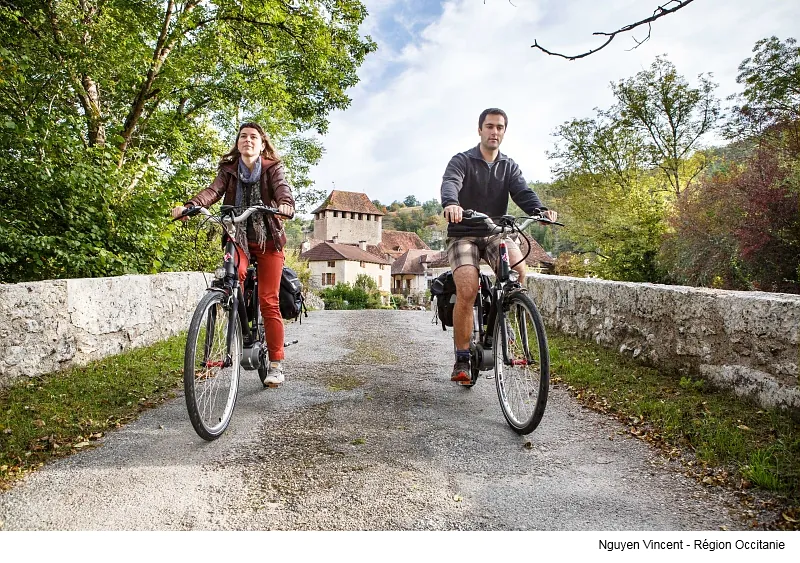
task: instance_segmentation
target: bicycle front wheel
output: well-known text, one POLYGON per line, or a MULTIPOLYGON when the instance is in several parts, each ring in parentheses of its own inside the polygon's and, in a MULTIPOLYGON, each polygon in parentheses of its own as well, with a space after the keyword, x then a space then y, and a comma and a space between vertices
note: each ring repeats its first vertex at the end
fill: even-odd
POLYGON ((541 316, 531 299, 523 293, 514 293, 507 297, 505 301, 507 308, 499 317, 495 326, 493 347, 495 366, 495 380, 501 409, 510 427, 518 434, 529 434, 539 425, 545 410, 549 388, 549 355, 546 336, 541 316), (504 351, 503 341, 506 345, 504 351))
POLYGON ((226 429, 231 419, 237 397, 242 349, 242 335, 236 312, 226 305, 227 297, 219 292, 209 292, 201 300, 196 309, 190 324, 185 351, 184 372, 184 384, 186 404, 191 422, 198 435, 208 441, 218 438, 226 429), (226 343, 229 323, 236 325, 229 351, 226 343))

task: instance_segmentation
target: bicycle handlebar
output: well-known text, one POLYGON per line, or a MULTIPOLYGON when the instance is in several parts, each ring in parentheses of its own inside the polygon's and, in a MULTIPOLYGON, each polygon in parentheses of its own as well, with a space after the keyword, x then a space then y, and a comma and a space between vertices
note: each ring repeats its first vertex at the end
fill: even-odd
MULTIPOLYGON (((232 213, 237 209, 235 206, 223 205, 220 210, 223 221, 226 216, 236 225, 244 221, 256 212, 261 212, 274 215, 280 215, 291 219, 294 215, 289 216, 282 213, 276 208, 269 207, 264 205, 257 205, 249 207, 237 216, 232 213)), ((185 210, 183 214, 173 220, 179 220, 185 217, 192 217, 201 214, 210 218, 220 220, 206 208, 199 206, 193 206, 185 210)))
POLYGON ((496 224, 494 219, 482 213, 469 209, 465 209, 462 213, 463 218, 475 223, 482 223, 487 227, 495 234, 507 232, 521 231, 528 227, 531 223, 536 222, 564 226, 564 224, 556 221, 552 221, 540 214, 526 217, 522 223, 517 223, 518 218, 510 215, 506 215, 496 218, 501 220, 501 225, 496 224))

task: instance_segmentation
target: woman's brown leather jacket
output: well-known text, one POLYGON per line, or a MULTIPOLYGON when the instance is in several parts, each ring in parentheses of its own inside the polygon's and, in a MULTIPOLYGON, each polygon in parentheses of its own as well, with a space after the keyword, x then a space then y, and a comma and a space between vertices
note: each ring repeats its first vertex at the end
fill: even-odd
MULTIPOLYGON (((222 205, 235 205, 238 171, 238 159, 220 166, 216 178, 210 186, 200 192, 185 204, 199 206, 208 207, 224 197, 222 205)), ((270 160, 261 156, 262 171, 260 188, 262 200, 266 206, 277 207, 282 204, 295 205, 285 174, 284 165, 279 161, 270 160)), ((286 236, 280 221, 273 215, 264 215, 277 251, 282 249, 286 243, 286 236)))

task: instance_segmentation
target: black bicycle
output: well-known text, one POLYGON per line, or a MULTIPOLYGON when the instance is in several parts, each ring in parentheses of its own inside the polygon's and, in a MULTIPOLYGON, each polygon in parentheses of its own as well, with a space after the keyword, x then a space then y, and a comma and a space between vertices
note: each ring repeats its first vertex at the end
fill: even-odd
POLYGON ((530 253, 530 241, 523 231, 533 222, 561 225, 540 215, 519 218, 509 215, 492 218, 484 214, 470 210, 463 210, 464 224, 484 224, 492 234, 501 234, 498 266, 493 284, 488 275, 480 275, 480 286, 473 310, 473 331, 470 344, 471 366, 471 381, 461 385, 470 388, 477 383, 480 372, 493 370, 500 405, 507 423, 517 434, 528 434, 534 431, 543 417, 549 392, 550 364, 546 333, 540 313, 519 280, 519 274, 513 269, 516 264, 510 264, 507 241, 511 233, 518 233, 528 241, 528 253, 530 253))
POLYGON ((230 423, 237 398, 240 370, 256 370, 263 385, 267 375, 267 350, 264 344, 265 329, 258 302, 258 280, 256 274, 255 259, 251 257, 244 284, 240 284, 235 262, 236 250, 235 235, 236 225, 244 221, 254 213, 281 214, 277 209, 261 205, 246 208, 239 215, 235 215, 236 207, 222 205, 219 217, 199 206, 187 209, 181 217, 189 217, 201 214, 221 225, 227 234, 222 267, 215 272, 215 278, 196 308, 189 326, 184 359, 184 386, 186 403, 191 423, 199 436, 210 441, 220 437, 230 423))

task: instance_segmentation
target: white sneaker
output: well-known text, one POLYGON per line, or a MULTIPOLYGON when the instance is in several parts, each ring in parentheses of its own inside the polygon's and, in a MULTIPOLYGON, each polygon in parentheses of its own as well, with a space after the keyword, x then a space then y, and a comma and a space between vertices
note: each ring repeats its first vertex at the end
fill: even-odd
POLYGON ((264 381, 264 386, 273 388, 278 387, 283 383, 285 379, 282 365, 282 361, 269 362, 268 374, 264 381))

